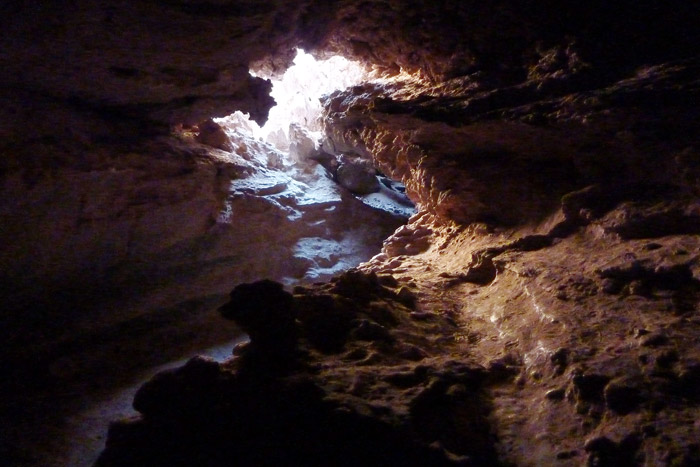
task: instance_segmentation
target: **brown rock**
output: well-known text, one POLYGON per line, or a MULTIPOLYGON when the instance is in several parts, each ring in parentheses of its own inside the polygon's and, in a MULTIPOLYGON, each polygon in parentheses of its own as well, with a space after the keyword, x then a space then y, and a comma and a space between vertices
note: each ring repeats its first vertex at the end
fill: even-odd
POLYGON ((644 347, 655 347, 664 345, 668 343, 668 336, 662 332, 656 332, 649 334, 642 334, 643 336, 639 344, 644 347))
POLYGON ((616 379, 607 384, 604 390, 604 396, 607 407, 611 410, 622 415, 628 414, 636 409, 639 405, 641 401, 641 393, 637 382, 627 379, 616 379))
POLYGON ((226 151, 232 151, 232 146, 226 133, 223 128, 212 120, 208 119, 198 125, 199 131, 196 137, 196 141, 209 146, 226 151))
MULTIPOLYGON (((358 229, 381 227, 371 216, 335 223, 331 213, 357 213, 347 202, 305 206, 286 195, 287 182, 256 183, 286 166, 279 157, 267 157, 256 139, 235 142, 236 152, 222 153, 226 139, 205 121, 240 109, 262 123, 272 103, 269 81, 248 75, 277 76, 290 64, 297 46, 322 57, 341 52, 392 78, 338 91, 325 98, 326 156, 318 156, 333 171, 336 154, 357 154, 370 167, 404 183, 420 213, 387 243, 381 256, 329 284, 298 289, 293 299, 276 283, 238 289, 225 310, 253 337, 247 351, 225 364, 197 361, 148 383, 136 398, 144 418, 114 427, 100 465, 549 465, 557 456, 578 464, 585 432, 591 465, 698 464, 697 313, 700 287, 698 105, 699 3, 685 0, 596 2, 340 0, 119 2, 49 1, 4 3, 0 22, 0 288, 5 292, 0 333, 10 367, 3 377, 3 436, 0 457, 9 464, 62 462, 66 455, 45 451, 62 442, 50 422, 64 419, 64 409, 44 414, 86 387, 113 384, 93 377, 171 358, 179 340, 154 329, 162 321, 183 319, 190 335, 205 336, 202 316, 232 284, 272 277, 294 283, 317 261, 292 255, 299 240, 329 236, 347 246, 358 229), (561 387, 571 374, 573 405, 542 403, 543 387, 561 387), (656 431, 622 436, 636 419, 623 413, 648 406, 656 431), (664 329, 665 339, 633 345, 631 328, 664 329), (379 281, 375 272, 390 273, 421 299, 414 301, 389 281, 379 281), (649 387, 625 378, 642 362, 649 387), (264 369, 290 354, 296 359, 280 373, 264 369), (193 124, 203 121, 199 138, 211 147, 193 144, 193 124), (131 338, 173 346, 131 347, 131 338), (628 403, 638 388, 638 405, 628 403)), ((377 184, 362 171, 359 181, 377 184)))
POLYGON ((559 401, 563 400, 565 396, 565 389, 563 388, 555 388, 557 389, 553 389, 546 392, 545 396, 548 400, 559 401))
POLYGON ((610 379, 609 377, 599 374, 577 374, 572 379, 578 398, 583 401, 598 401, 603 399, 603 390, 606 384, 610 379))
POLYGON ((355 194, 362 195, 370 194, 380 190, 379 182, 376 176, 376 171, 366 163, 361 161, 356 161, 346 160, 338 166, 336 174, 338 183, 355 194))

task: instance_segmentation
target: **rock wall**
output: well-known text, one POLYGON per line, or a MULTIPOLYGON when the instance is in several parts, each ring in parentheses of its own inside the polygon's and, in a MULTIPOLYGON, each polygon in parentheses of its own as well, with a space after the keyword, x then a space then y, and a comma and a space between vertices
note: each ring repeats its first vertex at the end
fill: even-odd
POLYGON ((113 2, 80 0, 71 2, 48 1, 34 5, 10 2, 3 7, 2 69, 3 97, 15 101, 20 109, 3 109, 3 127, 18 119, 17 111, 44 99, 66 107, 81 107, 157 123, 197 123, 209 117, 224 116, 238 110, 250 113, 254 120, 264 120, 270 104, 268 84, 247 74, 250 66, 270 74, 283 72, 292 62, 296 45, 319 54, 339 53, 395 74, 400 69, 421 73, 435 82, 476 72, 487 72, 495 83, 520 81, 527 72, 552 73, 563 65, 558 48, 574 49, 583 64, 592 64, 596 74, 616 75, 642 64, 697 54, 698 5, 678 0, 663 3, 626 1, 611 7, 604 2, 576 3, 515 1, 461 3, 393 0, 316 2, 311 0, 256 2, 201 1, 193 0, 113 2), (17 93, 30 93, 20 99, 17 93))
POLYGON ((576 90, 577 73, 562 73, 555 78, 534 77, 516 86, 493 90, 477 78, 465 78, 437 86, 414 80, 369 84, 331 95, 325 100, 325 130, 334 147, 362 155, 387 173, 404 182, 410 195, 427 211, 462 224, 483 221, 496 225, 513 225, 538 222, 553 211, 565 193, 597 183, 609 198, 629 196, 632 191, 653 190, 661 186, 690 197, 698 192, 696 166, 688 163, 696 152, 698 117, 686 97, 697 94, 697 59, 643 67, 627 78, 592 90, 576 90))

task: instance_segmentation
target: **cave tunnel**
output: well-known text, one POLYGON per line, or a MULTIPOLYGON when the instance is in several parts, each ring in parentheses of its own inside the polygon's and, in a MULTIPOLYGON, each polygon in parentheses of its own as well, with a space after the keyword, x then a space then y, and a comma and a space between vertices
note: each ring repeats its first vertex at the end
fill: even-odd
POLYGON ((49 1, 4 3, 0 8, 0 274, 3 377, 0 386, 0 461, 10 466, 513 465, 700 465, 700 110, 700 4, 683 1, 555 2, 551 1, 261 0, 49 1))

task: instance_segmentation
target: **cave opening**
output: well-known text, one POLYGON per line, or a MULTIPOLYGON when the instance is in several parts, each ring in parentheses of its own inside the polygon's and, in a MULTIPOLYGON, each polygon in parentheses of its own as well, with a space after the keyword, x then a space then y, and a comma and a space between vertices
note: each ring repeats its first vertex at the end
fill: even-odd
POLYGON ((251 76, 270 80, 272 84, 271 95, 276 104, 270 109, 267 120, 261 127, 248 114, 236 111, 231 116, 213 120, 225 127, 244 130, 268 142, 281 151, 289 151, 294 134, 290 136, 290 124, 309 132, 317 140, 322 139, 322 128, 321 115, 322 109, 321 98, 326 94, 351 87, 373 78, 372 72, 362 65, 338 55, 318 60, 302 49, 297 48, 293 64, 280 77, 261 69, 250 68, 251 76))
MULTIPOLYGON (((91 459, 104 447, 95 434, 111 419, 134 415, 129 403, 139 385, 157 371, 177 365, 198 353, 221 361, 230 355, 232 346, 247 337, 223 321, 216 311, 235 285, 270 278, 291 287, 325 280, 369 260, 381 251, 383 241, 408 220, 414 209, 398 183, 378 174, 370 162, 352 154, 324 151, 319 96, 370 79, 366 71, 339 56, 321 62, 320 68, 311 56, 300 51, 294 67, 281 79, 275 79, 274 97, 281 105, 272 110, 266 126, 260 127, 241 112, 188 127, 178 127, 159 148, 174 160, 133 153, 123 165, 107 169, 114 184, 102 184, 96 177, 82 184, 88 204, 79 208, 87 212, 79 224, 80 233, 69 237, 64 251, 72 251, 77 259, 63 267, 80 279, 74 307, 64 313, 66 299, 57 300, 61 317, 55 331, 17 320, 20 338, 13 345, 30 349, 41 335, 40 354, 49 375, 71 384, 86 407, 74 410, 70 396, 61 401, 61 410, 72 411, 71 420, 55 423, 71 439, 69 456, 91 459), (375 187, 366 194, 343 187, 335 173, 340 166, 352 162, 375 187), (80 257, 98 264, 101 269, 85 278, 80 257), (81 339, 88 339, 91 345, 70 346, 81 339), (121 234, 128 229, 131 234, 122 246, 121 234), (112 228, 116 218, 129 227, 112 228), (153 352, 153 342, 168 342, 153 352), (76 247, 72 237, 87 239, 76 247), (106 371, 102 361, 112 362, 106 371), (89 286, 96 291, 87 298, 89 286)), ((71 277, 56 260, 56 277, 71 277)), ((52 240, 56 251, 62 243, 52 240)))
POLYGON ((217 226, 228 236, 257 235, 263 248, 276 258, 277 268, 253 268, 244 280, 254 280, 271 275, 289 286, 322 280, 366 261, 379 252, 382 242, 414 213, 414 204, 407 196, 403 184, 384 175, 375 168, 371 159, 347 149, 340 151, 324 130, 323 115, 324 99, 331 94, 378 78, 364 66, 338 55, 320 60, 298 48, 293 64, 282 74, 274 75, 261 69, 250 69, 250 75, 272 81, 271 95, 277 104, 270 109, 267 121, 261 126, 241 111, 200 124, 195 140, 223 151, 229 160, 246 166, 231 179, 223 207, 217 218, 217 226), (251 214, 257 218, 255 223, 262 228, 252 233, 239 231, 240 220, 251 214), (289 226, 290 238, 283 238, 278 229, 281 218, 289 226), (254 203, 267 214, 258 216, 254 203))
POLYGON ((407 218, 414 213, 414 203, 405 195, 405 188, 401 182, 391 179, 373 167, 372 161, 347 151, 338 151, 333 140, 325 134, 322 118, 324 101, 332 92, 341 91, 365 82, 381 80, 376 73, 361 64, 337 55, 319 59, 297 47, 293 64, 280 76, 276 76, 262 69, 251 68, 250 75, 267 79, 273 84, 270 95, 277 104, 271 108, 266 122, 261 126, 250 118, 249 114, 237 111, 227 117, 212 119, 227 132, 230 139, 235 140, 242 133, 269 144, 282 154, 278 165, 319 165, 325 169, 326 176, 334 180, 352 193, 366 205, 407 218))

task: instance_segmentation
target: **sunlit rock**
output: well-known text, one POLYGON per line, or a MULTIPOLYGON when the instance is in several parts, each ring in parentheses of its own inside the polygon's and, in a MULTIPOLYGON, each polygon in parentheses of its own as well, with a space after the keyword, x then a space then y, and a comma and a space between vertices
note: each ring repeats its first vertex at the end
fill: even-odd
POLYGON ((289 128, 289 154, 292 161, 303 163, 308 161, 311 159, 316 159, 320 154, 318 143, 310 132, 298 123, 290 123, 289 128))

